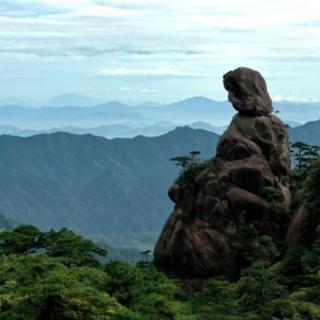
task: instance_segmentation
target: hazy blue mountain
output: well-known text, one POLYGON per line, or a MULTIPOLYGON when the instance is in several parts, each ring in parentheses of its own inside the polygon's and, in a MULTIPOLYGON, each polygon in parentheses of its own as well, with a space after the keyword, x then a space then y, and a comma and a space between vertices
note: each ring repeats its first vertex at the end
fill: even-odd
MULTIPOLYGON (((67 95, 54 98, 50 104, 62 107, 48 107, 38 108, 22 107, 9 105, 0 107, 0 125, 8 125, 30 130, 49 130, 53 128, 72 127, 89 128, 113 125, 120 125, 138 128, 159 125, 159 123, 170 122, 173 126, 169 130, 178 125, 182 126, 192 123, 204 122, 216 128, 223 127, 228 124, 235 112, 229 102, 222 102, 216 101, 202 97, 195 97, 167 105, 158 105, 152 102, 147 103, 137 106, 130 106, 116 101, 99 104, 92 106, 93 102, 102 102, 98 99, 85 97, 74 95, 67 95), (61 106, 66 104, 75 106, 61 106)), ((280 112, 280 116, 293 126, 295 122, 301 123, 320 118, 320 103, 304 103, 282 102, 280 103, 275 103, 275 112, 280 112)), ((150 129, 151 135, 163 133, 160 130, 153 133, 150 129)), ((218 131, 214 129, 217 133, 223 130, 218 131)), ((145 134, 142 130, 141 133, 145 134)))
POLYGON ((288 102, 284 101, 282 102, 278 102, 274 103, 274 109, 279 112, 279 116, 285 121, 283 122, 292 121, 300 123, 304 123, 308 121, 312 121, 320 118, 320 102, 288 102))
POLYGON ((18 132, 22 130, 21 129, 15 126, 9 125, 0 125, 0 134, 7 134, 18 135, 18 132))
POLYGON ((14 106, 0 106, 0 125, 10 125, 25 129, 38 130, 66 126, 81 126, 79 127, 97 126, 111 124, 127 124, 140 123, 144 121, 144 117, 137 112, 133 107, 126 106, 118 102, 111 103, 113 102, 93 107, 64 107, 56 108, 52 107, 34 108, 14 106))
POLYGON ((109 125, 94 127, 85 128, 79 127, 66 127, 54 128, 47 130, 36 130, 24 129, 22 130, 16 127, 8 126, 0 126, 0 134, 8 134, 23 137, 27 137, 38 134, 45 134, 59 132, 64 132, 76 134, 91 134, 111 139, 112 138, 120 137, 125 138, 132 138, 141 135, 152 137, 161 135, 167 133, 177 127, 173 124, 153 124, 155 125, 143 126, 143 125, 135 127, 123 125, 109 125))
MULTIPOLYGON (((8 134, 23 137, 27 137, 39 134, 46 134, 58 132, 64 132, 76 134, 92 134, 110 139, 118 137, 121 138, 132 138, 141 135, 149 137, 153 137, 161 135, 173 130, 178 126, 175 123, 163 122, 149 125, 139 124, 135 126, 123 125, 109 125, 94 127, 60 127, 47 130, 40 130, 22 129, 12 126, 0 125, 0 134, 8 134)), ((216 127, 204 122, 199 121, 193 123, 187 124, 190 128, 197 129, 202 129, 220 134, 225 131, 226 127, 216 127)))
POLYGON ((92 97, 84 96, 76 94, 62 94, 64 95, 59 95, 52 98, 48 100, 45 104, 45 106, 54 107, 74 106, 83 107, 87 107, 97 105, 106 102, 106 100, 104 99, 92 97))
POLYGON ((23 101, 17 98, 13 97, 9 97, 1 99, 0 100, 0 105, 19 105, 19 104, 23 105, 24 103, 23 101))
POLYGON ((312 121, 305 124, 301 126, 294 128, 289 128, 290 140, 292 142, 302 141, 311 145, 320 145, 320 120, 316 120, 318 121, 312 121))
POLYGON ((188 126, 194 129, 201 129, 217 133, 218 134, 222 134, 227 128, 227 126, 217 127, 205 122, 201 121, 197 121, 190 124, 188 126))
POLYGON ((15 97, 8 97, 0 99, 0 106, 5 105, 13 105, 26 106, 30 106, 37 107, 42 106, 40 105, 42 104, 37 101, 31 100, 27 100, 19 99, 15 97))
MULTIPOLYGON (((0 124, 17 126, 23 129, 38 130, 47 130, 52 128, 65 127, 95 127, 109 125, 119 125, 130 126, 138 124, 145 127, 154 125, 160 122, 169 122, 175 125, 186 125, 198 121, 207 122, 216 126, 222 126, 226 124, 235 112, 228 102, 219 102, 204 98, 196 97, 168 105, 164 105, 146 104, 138 106, 129 106, 115 101, 88 107, 83 107, 65 106, 58 108, 49 107, 37 108, 30 108, 15 106, 0 106, 0 124)), ((72 103, 73 95, 69 102, 72 103)), ((63 98, 63 102, 62 105, 66 104, 63 98)), ((79 100, 78 105, 82 105, 79 100)))
POLYGON ((154 108, 144 108, 142 113, 145 118, 155 121, 155 120, 170 121, 179 124, 187 124, 198 121, 208 122, 216 126, 222 126, 228 123, 235 112, 231 105, 229 103, 216 101, 201 97, 195 97, 167 105, 154 108))
POLYGON ((286 124, 293 128, 300 126, 302 126, 304 123, 292 121, 288 120, 290 121, 285 121, 285 125, 286 124))
MULTIPOLYGON (((118 137, 123 138, 132 138, 141 135, 152 137, 159 136, 175 129, 179 125, 168 122, 160 122, 148 125, 142 124, 135 124, 134 126, 117 124, 113 125, 107 125, 95 127, 76 127, 70 126, 54 128, 43 130, 21 129, 17 127, 8 125, 0 125, 0 134, 8 134, 23 137, 27 137, 38 134, 45 134, 59 132, 65 132, 77 134, 91 134, 104 137, 109 139, 118 137)), ((208 123, 200 121, 197 121, 186 125, 194 129, 202 129, 220 134, 224 132, 227 126, 219 127, 215 127, 208 123)))
POLYGON ((144 102, 138 105, 137 107, 160 107, 161 105, 162 104, 152 101, 148 101, 144 102))
POLYGON ((216 134, 202 130, 195 130, 184 126, 159 137, 149 138, 139 136, 133 139, 117 139, 109 140, 91 135, 76 135, 65 133, 58 133, 22 138, 11 136, 0 136, 0 206, 9 218, 24 223, 31 223, 43 228, 67 226, 78 232, 97 240, 101 240, 113 246, 126 245, 153 244, 164 222, 171 210, 173 204, 168 200, 167 190, 179 170, 168 160, 175 156, 188 154, 190 150, 200 150, 206 159, 213 155, 218 138, 216 134))

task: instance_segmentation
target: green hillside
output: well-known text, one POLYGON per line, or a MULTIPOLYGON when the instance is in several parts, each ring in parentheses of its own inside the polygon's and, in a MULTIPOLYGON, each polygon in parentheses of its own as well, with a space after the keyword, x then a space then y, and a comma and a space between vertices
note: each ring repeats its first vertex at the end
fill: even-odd
POLYGON ((0 206, 9 218, 24 223, 31 223, 43 229, 68 227, 95 240, 101 240, 112 245, 153 245, 173 205, 168 199, 167 191, 177 173, 177 169, 169 159, 175 156, 184 155, 193 150, 200 150, 206 159, 213 155, 218 138, 216 134, 184 127, 159 137, 151 138, 140 136, 133 139, 116 139, 110 140, 90 135, 75 135, 64 133, 59 133, 22 138, 10 136, 0 136, 0 206))

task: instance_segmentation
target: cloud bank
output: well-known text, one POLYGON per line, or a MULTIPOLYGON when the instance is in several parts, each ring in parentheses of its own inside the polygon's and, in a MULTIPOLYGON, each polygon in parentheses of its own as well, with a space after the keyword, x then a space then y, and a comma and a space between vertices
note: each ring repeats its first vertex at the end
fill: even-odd
POLYGON ((130 87, 135 99, 176 99, 191 95, 206 95, 222 100, 225 95, 221 85, 221 75, 232 68, 242 65, 257 68, 267 76, 273 96, 298 96, 319 98, 316 87, 320 58, 319 52, 320 20, 318 16, 320 6, 316 0, 271 0, 267 1, 237 0, 179 0, 175 1, 163 0, 67 0, 3 0, 0 4, 0 66, 3 70, 1 78, 10 78, 14 75, 21 76, 19 81, 11 84, 4 80, 0 89, 0 95, 28 95, 34 99, 41 89, 42 95, 47 96, 70 91, 76 92, 85 87, 96 88, 96 95, 106 87, 110 87, 111 94, 119 91, 111 88, 130 87), (45 76, 48 81, 39 83, 40 76, 45 76), (156 88, 148 92, 142 89, 149 87, 156 88))

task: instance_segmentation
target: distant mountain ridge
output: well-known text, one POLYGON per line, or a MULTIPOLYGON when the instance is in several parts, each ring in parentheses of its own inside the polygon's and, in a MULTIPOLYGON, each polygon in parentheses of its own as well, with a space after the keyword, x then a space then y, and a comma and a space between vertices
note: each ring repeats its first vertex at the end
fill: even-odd
POLYGON ((176 156, 188 154, 192 150, 200 150, 205 158, 213 156, 219 136, 210 132, 183 127, 153 139, 140 136, 133 139, 117 139, 109 140, 91 135, 76 135, 65 133, 44 134, 26 138, 10 136, 0 136, 0 206, 9 218, 24 223, 30 223, 46 229, 52 227, 59 228, 65 226, 90 237, 96 240, 100 240, 113 246, 126 245, 136 246, 153 244, 172 206, 167 196, 167 190, 179 170, 169 159, 176 156))
POLYGON ((106 101, 105 99, 92 97, 68 93, 70 94, 65 94, 56 96, 52 98, 45 102, 44 106, 55 107, 75 106, 82 107, 87 107, 105 103, 106 101))
MULTIPOLYGON (((167 190, 179 171, 169 159, 176 156, 188 154, 191 150, 200 150, 205 158, 213 157, 219 136, 213 132, 187 127, 179 127, 166 134, 152 138, 140 136, 131 139, 119 138, 110 140, 92 135, 77 135, 61 132, 37 135, 27 138, 4 135, 0 137, 0 206, 8 219, 25 223, 32 223, 42 228, 67 226, 96 240, 100 240, 113 246, 132 245, 152 245, 173 204, 167 198, 167 190)), ((290 142, 303 141, 310 144, 320 144, 320 119, 295 128, 289 128, 290 142)), ((205 123, 195 121, 194 126, 212 128, 205 123)))
POLYGON ((295 142, 300 141, 307 143, 311 145, 320 145, 320 120, 315 120, 317 121, 311 121, 304 124, 304 125, 293 128, 289 128, 289 134, 291 142, 295 142))
MULTIPOLYGON (((119 137, 120 138, 132 138, 141 135, 149 137, 153 137, 165 134, 175 129, 177 127, 173 124, 168 122, 161 122, 157 124, 144 126, 114 125, 107 125, 95 127, 66 127, 54 128, 47 130, 40 130, 20 129, 17 127, 6 125, 0 125, 0 135, 5 134, 23 137, 27 137, 39 134, 48 134, 58 132, 63 132, 77 134, 90 134, 103 137, 110 139, 119 137)), ((200 121, 192 123, 186 125, 189 127, 195 129, 201 129, 221 134, 225 129, 225 127, 215 127, 207 123, 200 121)))
MULTIPOLYGON (((64 128, 68 127, 87 128, 116 125, 127 126, 138 128, 154 126, 157 126, 164 122, 169 123, 171 127, 181 126, 196 122, 205 122, 214 127, 224 127, 235 113, 229 103, 221 101, 216 101, 202 97, 195 97, 170 104, 164 105, 160 105, 150 102, 136 106, 132 106, 122 103, 116 101, 106 102, 99 98, 92 98, 73 95, 68 95, 64 96, 56 97, 50 102, 48 102, 49 107, 38 108, 22 107, 15 105, 6 105, 0 106, 0 125, 11 126, 17 127, 21 130, 50 130, 53 128, 64 128)), ((301 123, 320 118, 320 103, 308 103, 276 102, 274 105, 275 112, 280 113, 281 118, 295 126, 301 123)))

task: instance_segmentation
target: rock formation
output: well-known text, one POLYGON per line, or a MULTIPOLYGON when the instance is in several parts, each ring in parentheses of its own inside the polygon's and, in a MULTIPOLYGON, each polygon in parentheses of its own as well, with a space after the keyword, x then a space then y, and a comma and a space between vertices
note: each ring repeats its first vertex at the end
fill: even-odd
POLYGON ((232 104, 236 110, 244 114, 253 115, 264 115, 268 116, 272 111, 272 102, 267 90, 266 82, 263 78, 260 73, 254 70, 246 68, 238 68, 238 69, 231 71, 224 75, 224 84, 225 88, 229 93, 229 100, 232 104))
POLYGON ((246 257, 254 248, 254 241, 250 241, 242 235, 249 232, 253 238, 263 235, 271 235, 276 242, 284 239, 288 221, 287 211, 290 205, 289 177, 290 167, 288 138, 285 126, 280 119, 271 114, 272 104, 265 81, 259 72, 246 68, 239 68, 224 75, 224 85, 229 94, 229 100, 238 112, 234 117, 229 127, 221 137, 217 147, 216 158, 201 172, 195 176, 192 182, 184 183, 183 177, 169 189, 169 196, 175 204, 175 208, 165 225, 156 246, 154 254, 155 264, 170 274, 181 278, 192 279, 206 278, 218 275, 225 275, 231 280, 237 279, 240 268, 246 265, 246 257))

